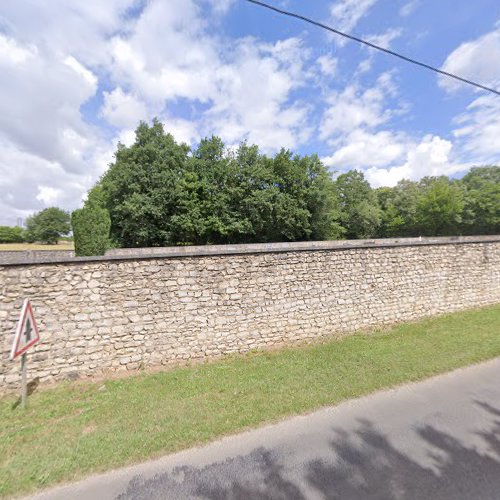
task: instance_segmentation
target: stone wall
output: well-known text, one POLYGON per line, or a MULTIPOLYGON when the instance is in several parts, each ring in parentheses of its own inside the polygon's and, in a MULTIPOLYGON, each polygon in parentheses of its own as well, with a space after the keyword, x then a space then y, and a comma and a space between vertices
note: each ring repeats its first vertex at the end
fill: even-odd
POLYGON ((35 262, 42 261, 49 256, 54 259, 61 259, 70 258, 75 256, 75 252, 71 250, 30 250, 24 251, 4 250, 0 250, 0 265, 5 264, 23 263, 24 262, 31 261, 35 262))
POLYGON ((19 384, 19 363, 8 360, 13 335, 23 298, 31 298, 43 341, 29 355, 30 378, 37 376, 44 382, 66 378, 100 375, 121 370, 131 370, 212 357, 259 348, 349 333, 359 329, 500 302, 500 240, 499 236, 462 239, 408 240, 375 240, 368 242, 335 242, 207 247, 198 252, 187 246, 156 254, 134 253, 96 258, 77 258, 48 262, 0 265, 0 388, 8 391, 19 384))

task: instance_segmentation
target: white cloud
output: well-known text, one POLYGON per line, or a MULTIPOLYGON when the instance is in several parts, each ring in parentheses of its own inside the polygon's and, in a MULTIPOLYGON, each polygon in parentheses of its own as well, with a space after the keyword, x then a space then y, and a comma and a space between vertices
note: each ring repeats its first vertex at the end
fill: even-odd
POLYGON ((213 74, 220 64, 216 40, 206 35, 198 6, 191 0, 171 0, 167 2, 150 2, 128 32, 112 38, 109 49, 112 59, 110 70, 113 80, 122 86, 126 86, 147 101, 158 105, 166 100, 180 98, 208 102, 215 91, 213 74))
MULTIPOLYGON (((481 91, 475 92, 483 94, 473 100, 467 107, 465 111, 457 116, 454 121, 456 128, 452 131, 457 147, 465 158, 477 164, 482 163, 498 163, 500 159, 500 149, 498 139, 500 135, 500 100, 498 96, 481 91)), ((500 58, 500 28, 476 39, 462 44, 449 55, 443 66, 444 70, 476 81, 500 89, 500 66, 498 62, 500 58)), ((465 85, 443 77, 438 80, 440 86, 450 92, 455 92, 460 89, 466 89, 465 85)))
POLYGON ((92 184, 91 176, 86 173, 78 174, 65 171, 59 163, 46 160, 37 155, 21 151, 13 145, 0 140, 0 224, 14 225, 17 217, 26 217, 32 213, 54 203, 67 209, 73 209, 77 207, 83 194, 92 184))
POLYGON ((213 105, 206 115, 207 120, 212 124, 213 130, 229 143, 239 142, 243 139, 260 145, 264 151, 275 151, 282 146, 293 148, 305 140, 311 131, 305 124, 308 110, 304 104, 289 102, 290 93, 304 83, 303 60, 304 52, 298 39, 291 39, 273 44, 257 44, 253 39, 245 39, 236 47, 233 64, 221 66, 218 71, 217 92, 213 97, 213 105))
POLYGON ((85 80, 89 88, 91 93, 95 92, 97 88, 98 79, 90 70, 82 65, 77 59, 72 56, 67 56, 63 62, 85 80))
POLYGON ((378 0, 339 0, 330 6, 330 16, 335 25, 335 27, 341 31, 351 32, 358 23, 369 11, 378 0))
POLYGON ((456 118, 456 122, 459 126, 453 132, 453 134, 462 149, 464 154, 478 163, 500 163, 500 97, 493 95, 484 95, 474 100, 467 108, 467 110, 456 118))
POLYGON ((2 73, 0 81, 0 124, 0 139, 11 144, 20 150, 35 154, 48 161, 58 161, 71 171, 83 171, 88 170, 86 158, 92 149, 98 147, 100 140, 95 136, 96 132, 83 121, 79 109, 96 91, 97 82, 93 74, 74 58, 61 57, 57 55, 42 55, 38 49, 39 55, 26 64, 17 65, 2 73), (82 140, 87 137, 86 151, 81 149, 82 140), (80 154, 74 155, 79 148, 80 154), (88 140, 91 136, 93 141, 88 140))
POLYGON ((127 30, 127 24, 124 16, 130 8, 140 6, 140 0, 88 0, 82 1, 76 0, 52 0, 48 1, 34 0, 23 0, 21 9, 19 2, 1 2, 0 9, 0 17, 11 27, 10 31, 22 45, 31 44, 38 47, 43 54, 60 54, 73 55, 86 66, 94 63, 105 64, 109 61, 109 53, 106 49, 107 38, 118 30, 127 30))
MULTIPOLYGON (((309 53, 297 37, 270 43, 250 38, 226 40, 214 31, 211 15, 222 16, 232 5, 233 1, 221 0, 215 2, 187 0, 152 1, 132 0, 87 1, 52 0, 48 2, 26 0, 23 10, 17 2, 1 2, 0 9, 3 32, 0 36, 0 141, 2 148, 0 159, 0 197, 6 208, 0 217, 12 221, 30 211, 39 210, 50 200, 70 209, 75 208, 86 191, 105 170, 113 155, 117 141, 132 144, 137 121, 158 116, 179 141, 193 142, 210 133, 220 134, 230 145, 245 139, 260 144, 268 153, 282 146, 294 148, 306 140, 313 130, 307 122, 309 106, 295 99, 293 93, 315 75, 304 66, 309 53), (98 115, 117 129, 115 138, 109 139, 109 130, 86 121, 102 98, 98 115), (186 110, 201 103, 203 107, 179 113, 178 106, 186 110), (111 88, 103 92, 103 84, 111 88)), ((320 61, 324 71, 334 71, 334 59, 320 61)))
POLYGON ((376 84, 370 88, 361 90, 357 84, 348 85, 342 92, 332 92, 326 99, 328 106, 323 116, 320 126, 320 137, 326 140, 334 138, 340 134, 345 135, 361 127, 366 128, 373 128, 386 122, 392 116, 392 111, 386 107, 385 100, 387 96, 394 95, 395 89, 392 80, 391 73, 384 73, 377 80, 376 84))
POLYGON ((55 204, 62 198, 63 192, 61 189, 54 188, 49 186, 40 185, 38 188, 38 193, 36 199, 40 201, 46 205, 46 206, 50 206, 55 204))
MULTIPOLYGON (((390 28, 385 32, 380 34, 374 35, 370 35, 366 37, 366 40, 374 44, 382 47, 388 49, 393 41, 401 36, 404 31, 400 28, 390 28)), ((371 50, 376 50, 374 49, 368 49, 371 50)))
POLYGON ((372 186, 376 187, 383 186, 392 186, 396 185, 398 181, 404 179, 417 180, 425 176, 429 176, 452 175, 467 169, 469 165, 459 162, 452 161, 452 150, 453 146, 451 142, 437 136, 428 135, 423 137, 420 143, 410 148, 406 155, 406 161, 401 165, 389 166, 385 168, 372 167, 366 170, 366 176, 372 186))
MULTIPOLYGON (((500 28, 483 36, 473 41, 463 43, 448 56, 442 68, 445 71, 456 74, 462 77, 476 81, 485 85, 496 86, 500 86, 500 49, 500 28)), ((439 76, 439 85, 448 91, 452 91, 465 88, 465 84, 456 81, 444 76, 439 76)))
MULTIPOLYGON (((291 38, 271 44, 248 38, 236 40, 229 46, 212 36, 208 36, 197 5, 189 0, 176 0, 172 2, 151 2, 129 33, 113 38, 110 44, 112 56, 111 73, 114 81, 128 88, 130 92, 148 102, 150 109, 158 110, 165 107, 164 118, 167 131, 173 131, 183 140, 192 140, 206 134, 216 133, 231 144, 245 139, 257 143, 267 152, 281 147, 296 147, 311 131, 303 125, 308 108, 300 103, 290 102, 290 94, 308 78, 303 62, 309 55, 298 38, 291 38), (197 117, 191 125, 172 116, 169 105, 183 99, 206 104, 206 111, 197 117)), ((325 65, 329 63, 331 71, 333 62, 324 60, 325 65)))
POLYGON ((9 38, 1 33, 0 34, 0 66, 18 65, 26 63, 29 60, 36 56, 37 52, 36 47, 22 47, 13 39, 9 38))
POLYGON ((205 0, 205 1, 213 10, 215 14, 222 15, 226 14, 229 9, 234 5, 235 1, 236 0, 205 0))
POLYGON ((416 180, 428 175, 451 175, 465 170, 469 165, 457 159, 459 151, 452 142, 435 135, 428 135, 419 138, 407 133, 388 128, 389 122, 395 116, 405 112, 405 106, 399 102, 392 106, 388 105, 389 98, 397 98, 398 94, 391 73, 383 73, 372 87, 361 89, 358 84, 349 85, 342 92, 333 94, 328 97, 329 107, 325 112, 320 130, 321 136, 328 141, 333 150, 332 154, 323 157, 322 161, 330 168, 344 170, 358 168, 362 169, 370 183, 375 187, 382 186, 393 186, 403 178, 416 180), (386 130, 379 130, 383 125, 386 130))
POLYGON ((201 139, 200 132, 196 123, 196 122, 179 118, 170 117, 163 120, 165 130, 172 134, 176 141, 179 143, 183 142, 187 144, 193 144, 197 142, 201 139))
POLYGON ((121 130, 116 139, 116 143, 120 143, 128 147, 132 145, 135 141, 135 129, 124 129, 122 130, 121 130))
POLYGON ((392 164, 399 159, 403 158, 409 146, 409 139, 403 134, 399 134, 388 131, 383 131, 372 133, 366 131, 362 129, 356 129, 343 138, 342 145, 330 156, 321 159, 328 166, 342 169, 380 167, 392 164))
POLYGON ((411 15, 419 6, 420 4, 420 0, 411 0, 400 8, 399 13, 402 17, 407 17, 411 15))
POLYGON ((358 76, 371 70, 373 61, 373 57, 367 57, 369 58, 365 59, 359 63, 358 67, 357 67, 355 75, 358 76))
POLYGON ((148 119, 148 112, 145 104, 133 95, 125 93, 119 86, 111 92, 103 92, 104 102, 99 114, 111 124, 117 127, 124 128, 134 128, 140 121, 148 119))
POLYGON ((324 55, 317 58, 317 63, 319 66, 321 73, 326 76, 330 76, 330 77, 335 75, 337 71, 338 62, 338 58, 333 57, 329 55, 324 55))

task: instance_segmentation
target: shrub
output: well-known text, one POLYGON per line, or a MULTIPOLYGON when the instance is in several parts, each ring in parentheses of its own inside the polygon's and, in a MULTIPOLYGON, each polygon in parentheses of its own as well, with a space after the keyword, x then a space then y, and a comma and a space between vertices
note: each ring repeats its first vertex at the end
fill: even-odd
POLYGON ((91 206, 76 210, 72 214, 71 219, 73 230, 75 249, 76 256, 84 256, 103 255, 109 246, 109 235, 111 223, 110 217, 107 210, 96 206, 91 206))
POLYGON ((20 227, 0 226, 0 243, 19 243, 25 241, 25 231, 20 227))

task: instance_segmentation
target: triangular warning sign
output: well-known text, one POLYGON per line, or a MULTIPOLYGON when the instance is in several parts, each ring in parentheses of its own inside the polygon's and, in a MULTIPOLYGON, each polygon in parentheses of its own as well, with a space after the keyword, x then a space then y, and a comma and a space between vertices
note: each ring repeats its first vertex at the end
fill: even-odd
POLYGON ((25 299, 23 304, 10 355, 10 359, 13 359, 27 351, 32 346, 37 343, 40 339, 38 330, 31 305, 29 299, 25 299))

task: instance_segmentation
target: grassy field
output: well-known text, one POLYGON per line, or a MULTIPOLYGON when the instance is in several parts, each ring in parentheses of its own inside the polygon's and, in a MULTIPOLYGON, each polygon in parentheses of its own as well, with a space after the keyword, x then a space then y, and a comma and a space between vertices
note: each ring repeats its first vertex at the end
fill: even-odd
POLYGON ((128 378, 100 383, 69 383, 31 395, 28 410, 13 409, 14 397, 0 398, 0 495, 7 496, 80 478, 90 473, 140 461, 201 443, 257 425, 330 405, 384 388, 421 379, 467 365, 500 356, 500 305, 434 318, 369 334, 359 334, 340 340, 310 346, 229 358, 223 361, 153 374, 141 374, 128 378))
POLYGON ((73 241, 66 241, 62 240, 57 245, 53 245, 34 243, 33 244, 27 243, 0 243, 0 251, 8 251, 6 250, 15 251, 40 250, 74 250, 74 245, 73 241))

